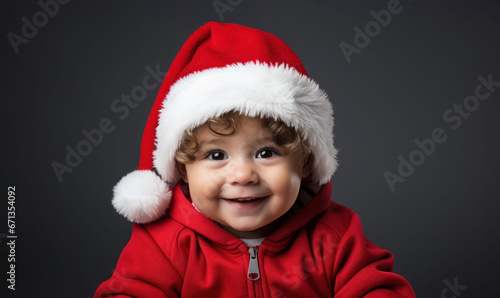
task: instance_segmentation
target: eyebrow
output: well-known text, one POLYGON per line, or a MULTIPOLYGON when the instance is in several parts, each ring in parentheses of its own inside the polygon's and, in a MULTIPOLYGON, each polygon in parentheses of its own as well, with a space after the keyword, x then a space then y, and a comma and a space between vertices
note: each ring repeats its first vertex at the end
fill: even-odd
POLYGON ((215 144, 219 142, 218 141, 217 139, 209 139, 207 140, 203 140, 198 142, 198 147, 201 148, 202 146, 215 144))

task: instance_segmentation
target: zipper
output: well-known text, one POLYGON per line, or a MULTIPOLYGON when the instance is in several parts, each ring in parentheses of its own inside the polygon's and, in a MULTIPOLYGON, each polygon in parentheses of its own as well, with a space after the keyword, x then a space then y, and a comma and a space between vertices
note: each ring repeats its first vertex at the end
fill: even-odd
POLYGON ((258 259, 258 248, 256 247, 250 247, 249 250, 249 255, 250 253, 248 272, 247 276, 250 280, 255 281, 259 279, 260 277, 260 273, 258 259))
POLYGON ((258 258, 258 246, 254 246, 249 248, 249 264, 247 276, 252 282, 254 287, 255 295, 256 298, 263 298, 264 296, 260 276, 260 272, 258 258))

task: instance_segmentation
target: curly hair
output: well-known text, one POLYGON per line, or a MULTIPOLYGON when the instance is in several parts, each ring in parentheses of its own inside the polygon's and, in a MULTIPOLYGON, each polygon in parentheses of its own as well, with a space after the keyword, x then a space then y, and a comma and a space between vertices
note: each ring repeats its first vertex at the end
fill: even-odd
MULTIPOLYGON (((210 119, 202 125, 197 127, 191 131, 185 131, 180 145, 175 154, 175 159, 182 164, 191 164, 195 159, 195 155, 199 148, 199 142, 196 134, 202 129, 208 127, 214 133, 218 135, 225 136, 231 135, 238 129, 240 114, 233 111, 210 119)), ((287 155, 297 153, 304 164, 307 159, 311 157, 311 151, 310 146, 306 143, 295 129, 286 125, 282 121, 266 117, 262 119, 262 127, 270 132, 274 143, 279 146, 283 154, 287 155)))

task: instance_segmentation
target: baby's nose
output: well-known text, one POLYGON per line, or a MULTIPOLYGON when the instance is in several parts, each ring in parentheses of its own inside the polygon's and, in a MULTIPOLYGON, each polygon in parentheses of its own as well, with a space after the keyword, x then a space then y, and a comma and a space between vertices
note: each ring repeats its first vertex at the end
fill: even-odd
POLYGON ((240 160, 238 161, 234 161, 229 168, 228 179, 229 184, 237 184, 244 185, 255 184, 259 182, 259 177, 257 172, 252 162, 245 160, 240 160))

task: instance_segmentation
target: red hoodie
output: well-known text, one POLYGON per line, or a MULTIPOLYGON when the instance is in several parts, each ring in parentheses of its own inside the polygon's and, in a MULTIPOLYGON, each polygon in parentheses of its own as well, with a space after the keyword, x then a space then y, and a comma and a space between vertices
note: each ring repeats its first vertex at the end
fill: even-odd
POLYGON ((112 277, 100 285, 93 297, 201 297, 286 297, 415 297, 413 290, 404 278, 392 272, 393 258, 391 253, 376 246, 364 237, 359 218, 353 211, 330 200, 331 182, 324 186, 315 197, 294 216, 288 219, 257 247, 249 248, 239 239, 223 229, 195 209, 183 193, 179 183, 173 189, 173 197, 168 215, 157 221, 146 225, 134 224, 131 238, 121 255, 112 277))

